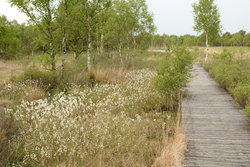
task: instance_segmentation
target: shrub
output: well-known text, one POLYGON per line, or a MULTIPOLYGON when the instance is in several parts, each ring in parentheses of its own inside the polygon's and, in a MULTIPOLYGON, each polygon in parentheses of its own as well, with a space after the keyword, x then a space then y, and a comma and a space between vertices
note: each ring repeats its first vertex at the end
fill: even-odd
MULTIPOLYGON (((250 116, 250 103, 248 103, 244 110, 245 113, 249 116, 250 116)), ((250 101, 250 98, 247 100, 250 101)))
POLYGON ((248 100, 250 96, 250 84, 240 84, 238 85, 233 89, 229 92, 233 92, 232 93, 236 100, 241 106, 245 107, 249 101, 248 100))
POLYGON ((63 77, 62 78, 60 73, 60 75, 61 83, 66 84, 75 84, 79 85, 86 84, 89 80, 89 78, 87 70, 87 66, 84 55, 75 59, 71 60, 65 64, 65 68, 63 73, 63 77))
POLYGON ((155 81, 154 83, 156 88, 161 92, 167 95, 174 95, 179 92, 181 88, 185 86, 190 76, 190 71, 192 67, 193 58, 190 52, 185 49, 186 48, 180 47, 178 47, 174 49, 174 55, 165 59, 160 66, 157 72, 158 75, 155 77, 155 81))
POLYGON ((39 82, 44 89, 48 91, 49 90, 51 90, 57 88, 60 83, 59 78, 57 73, 53 71, 42 71, 38 69, 28 68, 30 69, 26 69, 24 73, 21 75, 17 77, 12 78, 12 80, 19 82, 24 82, 29 80, 34 81, 35 81, 39 82))
POLYGON ((182 47, 178 47, 174 49, 174 53, 172 56, 168 57, 164 60, 163 61, 159 68, 157 72, 157 76, 154 79, 154 84, 157 90, 164 94, 167 99, 168 104, 166 106, 162 106, 168 110, 176 110, 178 107, 179 101, 179 97, 178 92, 180 92, 181 88, 185 87, 188 81, 190 76, 190 72, 192 68, 193 58, 191 54, 186 48, 182 47))

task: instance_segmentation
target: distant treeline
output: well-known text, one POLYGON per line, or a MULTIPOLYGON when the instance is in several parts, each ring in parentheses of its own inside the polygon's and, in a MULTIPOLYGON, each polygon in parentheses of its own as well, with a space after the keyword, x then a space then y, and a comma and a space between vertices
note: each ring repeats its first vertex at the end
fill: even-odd
MULTIPOLYGON (((188 35, 179 36, 173 35, 162 35, 156 34, 158 35, 154 35, 151 41, 151 46, 153 47, 168 48, 169 46, 176 45, 196 46, 205 46, 205 34, 201 34, 200 36, 188 35)), ((240 30, 240 31, 233 34, 229 32, 227 32, 219 36, 215 37, 211 37, 210 42, 211 40, 210 45, 213 46, 250 46, 250 32, 246 32, 245 30, 240 30)))

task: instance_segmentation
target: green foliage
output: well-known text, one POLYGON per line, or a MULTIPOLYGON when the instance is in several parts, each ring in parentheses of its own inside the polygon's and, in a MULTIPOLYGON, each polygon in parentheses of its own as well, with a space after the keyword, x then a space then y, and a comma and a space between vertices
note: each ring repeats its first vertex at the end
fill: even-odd
POLYGON ((239 84, 233 89, 231 91, 233 94, 237 102, 242 106, 246 106, 247 103, 249 103, 250 93, 250 84, 246 84, 246 83, 244 84, 239 84))
POLYGON ((214 0, 199 0, 199 2, 193 4, 194 13, 194 17, 195 25, 194 27, 195 31, 199 32, 203 31, 208 34, 212 35, 216 35, 220 32, 221 28, 220 21, 220 15, 217 7, 214 3, 214 0))
POLYGON ((46 53, 41 55, 38 57, 39 63, 40 61, 42 65, 47 69, 49 69, 50 66, 53 60, 49 54, 46 53))
POLYGON ((217 35, 218 37, 221 30, 220 19, 220 17, 217 6, 214 4, 214 0, 199 0, 199 3, 195 3, 193 4, 194 14, 194 21, 195 23, 194 30, 198 32, 203 32, 204 36, 205 34, 206 42, 206 54, 205 61, 206 63, 209 55, 208 49, 209 47, 209 39, 214 39, 217 35))
POLYGON ((61 82, 65 84, 75 84, 79 85, 88 84, 89 82, 89 76, 87 72, 87 65, 85 59, 86 61, 86 57, 84 56, 82 56, 78 58, 73 60, 70 62, 65 64, 65 68, 63 77, 61 78, 61 82))
MULTIPOLYGON (((249 105, 246 106, 244 110, 247 115, 250 116, 250 103, 247 104, 249 105)), ((249 101, 250 101, 250 99, 248 100, 249 101)))
MULTIPOLYGON (((205 46, 206 35, 205 33, 201 33, 201 34, 197 36, 189 35, 175 36, 177 35, 164 35, 166 34, 161 35, 157 34, 158 35, 153 35, 151 42, 151 47, 154 48, 164 49, 168 49, 172 46, 180 44, 182 45, 189 46, 205 46)), ((218 33, 216 36, 212 35, 209 35, 208 39, 209 39, 211 47, 212 46, 250 46, 250 34, 243 30, 240 30, 240 31, 233 34, 226 32, 219 36, 218 33)))
POLYGON ((11 59, 15 58, 18 54, 19 49, 21 50, 22 47, 21 46, 22 38, 19 37, 22 30, 21 29, 22 26, 17 24, 17 22, 13 21, 14 22, 9 22, 5 16, 1 16, 0 14, 0 58, 9 59, 11 59))
POLYGON ((214 56, 214 60, 205 65, 205 67, 209 72, 222 87, 230 92, 235 99, 242 107, 246 107, 245 110, 248 114, 249 113, 249 109, 250 87, 250 64, 248 60, 235 58, 232 53, 226 50, 224 50, 224 52, 220 54, 214 56))
POLYGON ((59 49, 58 36, 58 27, 55 23, 54 21, 56 16, 56 12, 58 0, 46 0, 48 1, 40 0, 9 0, 12 6, 15 6, 24 13, 25 13, 32 23, 36 25, 41 33, 42 39, 43 40, 45 44, 44 51, 49 54, 52 60, 51 63, 51 70, 56 70, 55 60, 55 56, 59 49))
POLYGON ((180 90, 182 88, 186 85, 190 76, 190 71, 192 68, 193 57, 189 51, 185 48, 181 47, 178 47, 174 49, 174 53, 171 57, 167 57, 165 60, 164 59, 158 70, 158 74, 155 78, 155 79, 154 83, 156 88, 161 92, 169 96, 170 95, 176 95, 180 90))

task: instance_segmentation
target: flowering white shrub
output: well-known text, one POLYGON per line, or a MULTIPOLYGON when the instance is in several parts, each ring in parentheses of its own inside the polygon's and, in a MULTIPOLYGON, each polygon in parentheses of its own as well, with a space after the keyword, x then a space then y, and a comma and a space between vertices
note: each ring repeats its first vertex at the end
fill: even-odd
POLYGON ((166 125, 165 124, 170 117, 166 112, 160 112, 160 108, 164 100, 163 96, 153 89, 151 81, 156 74, 154 71, 146 70, 128 72, 117 84, 101 84, 97 85, 92 88, 88 87, 83 88, 75 86, 66 94, 62 93, 55 96, 30 102, 24 101, 18 106, 16 110, 6 110, 7 115, 12 116, 19 126, 19 134, 15 136, 11 142, 13 152, 18 152, 22 157, 20 162, 11 165, 29 166, 148 166, 152 164, 154 159, 160 152, 163 145, 163 131, 166 125))

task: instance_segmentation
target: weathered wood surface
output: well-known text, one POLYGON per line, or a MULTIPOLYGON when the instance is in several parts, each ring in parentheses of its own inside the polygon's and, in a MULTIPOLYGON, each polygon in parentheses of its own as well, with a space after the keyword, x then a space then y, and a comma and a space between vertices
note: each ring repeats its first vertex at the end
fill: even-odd
POLYGON ((249 118, 245 116, 241 108, 234 104, 232 97, 215 82, 201 66, 194 65, 193 77, 187 88, 188 90, 183 102, 183 120, 184 130, 188 139, 188 150, 184 163, 186 167, 250 167, 250 122, 249 118))

